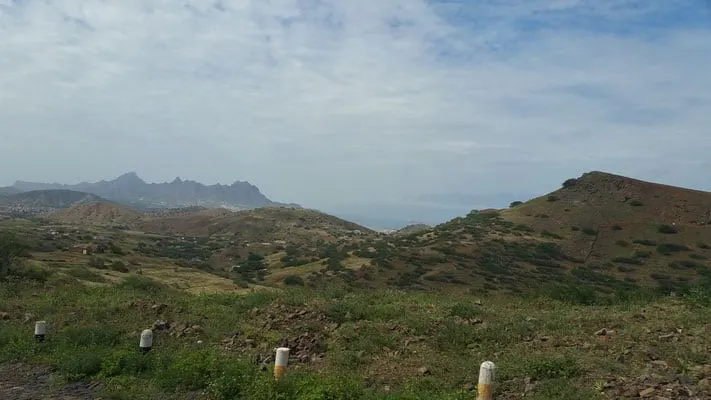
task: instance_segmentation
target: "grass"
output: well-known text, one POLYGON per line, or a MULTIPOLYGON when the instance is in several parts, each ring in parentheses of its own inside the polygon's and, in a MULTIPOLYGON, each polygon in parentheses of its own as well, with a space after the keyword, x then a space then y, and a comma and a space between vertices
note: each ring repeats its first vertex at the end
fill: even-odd
MULTIPOLYGON (((498 363, 501 393, 513 393, 523 390, 522 379, 528 377, 540 382, 532 398, 589 398, 597 381, 614 369, 617 374, 632 377, 639 376, 646 365, 609 360, 610 352, 641 351, 652 345, 661 359, 676 364, 678 359, 689 365, 699 362, 691 342, 658 344, 657 334, 643 334, 643 327, 655 332, 666 332, 670 326, 683 326, 687 332, 702 332, 711 312, 706 291, 694 292, 695 298, 663 298, 647 301, 627 301, 605 306, 580 306, 544 297, 532 298, 503 297, 480 300, 473 296, 439 296, 435 294, 394 291, 371 292, 339 287, 323 289, 293 288, 276 292, 228 293, 193 295, 143 277, 132 276, 115 286, 88 286, 73 282, 32 283, 24 281, 0 283, 0 304, 14 316, 0 327, 0 362, 18 361, 51 365, 66 381, 99 380, 106 383, 103 395, 109 398, 182 398, 194 390, 211 399, 345 398, 360 399, 464 399, 472 396, 460 388, 476 382, 478 363, 489 359, 498 363), (305 332, 327 332, 322 336, 325 363, 293 363, 287 379, 277 382, 251 362, 256 357, 269 356, 281 337, 297 337, 305 332), (156 319, 164 319, 172 324, 187 322, 200 325, 199 333, 179 337, 157 330, 153 352, 143 356, 137 349, 139 331, 151 326, 156 319), (225 349, 222 341, 236 330, 259 345, 254 348, 225 349), (31 334, 34 318, 49 321, 47 341, 41 344, 34 342, 31 334), (614 343, 600 343, 593 332, 617 324, 614 343), (158 316, 151 309, 152 303, 168 305, 164 315, 158 316), (638 314, 649 316, 644 325, 618 322, 634 320, 638 314), (289 315, 299 310, 308 311, 300 319, 291 319, 289 315), (423 379, 417 371, 424 366, 432 373, 423 379), (35 317, 26 322, 15 309, 35 317)), ((711 343, 707 335, 698 335, 694 343, 711 343)))

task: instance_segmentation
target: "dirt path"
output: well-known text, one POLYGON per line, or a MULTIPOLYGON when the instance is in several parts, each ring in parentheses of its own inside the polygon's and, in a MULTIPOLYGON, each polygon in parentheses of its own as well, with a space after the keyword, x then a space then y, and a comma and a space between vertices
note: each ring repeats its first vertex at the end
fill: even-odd
POLYGON ((0 366, 0 400, 87 400, 100 399, 94 395, 100 384, 96 382, 79 382, 63 385, 54 384, 55 376, 47 366, 32 366, 21 364, 6 364, 0 366))

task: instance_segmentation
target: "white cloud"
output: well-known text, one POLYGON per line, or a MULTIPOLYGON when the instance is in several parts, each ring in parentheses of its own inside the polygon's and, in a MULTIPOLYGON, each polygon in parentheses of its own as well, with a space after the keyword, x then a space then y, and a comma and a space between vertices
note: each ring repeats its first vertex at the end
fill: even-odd
POLYGON ((168 180, 177 175, 209 182, 249 179, 274 199, 319 205, 365 200, 395 200, 428 192, 509 191, 512 185, 535 192, 585 170, 601 169, 655 179, 661 165, 668 167, 666 178, 680 184, 695 184, 686 165, 671 161, 702 162, 711 150, 706 130, 711 122, 711 24, 703 23, 703 2, 613 1, 600 3, 589 0, 534 1, 432 2, 418 0, 364 1, 325 0, 185 1, 0 0, 0 180, 10 183, 13 179, 63 181, 102 179, 135 169, 148 180, 168 180))

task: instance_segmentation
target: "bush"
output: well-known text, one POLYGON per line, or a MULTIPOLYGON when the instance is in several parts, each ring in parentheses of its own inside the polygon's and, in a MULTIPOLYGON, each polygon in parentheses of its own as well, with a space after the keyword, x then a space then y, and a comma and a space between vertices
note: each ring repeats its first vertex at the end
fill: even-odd
POLYGON ((654 241, 645 239, 635 239, 634 241, 633 239, 633 243, 642 245, 647 246, 655 246, 658 244, 654 241))
POLYGON ((637 200, 634 200, 629 203, 629 205, 635 207, 639 207, 644 205, 641 201, 637 200))
POLYGON ((624 257, 614 257, 613 262, 635 265, 641 265, 644 263, 643 262, 636 258, 624 257))
POLYGON ((554 195, 550 195, 547 197, 547 201, 551 202, 555 202, 561 199, 558 196, 554 195))
POLYGON ((129 271, 128 267, 122 261, 116 260, 109 267, 111 270, 124 273, 128 273, 129 271))
POLYGON ((598 231, 592 228, 584 228, 583 230, 582 228, 582 232, 587 235, 592 236, 596 235, 598 232, 598 231))
POLYGON ((611 229, 614 231, 620 231, 624 229, 619 225, 613 225, 611 229))
POLYGON ((578 182, 578 180, 574 178, 569 178, 571 179, 568 179, 562 183, 563 188, 571 188, 575 186, 578 182))
POLYGON ((629 246, 629 242, 623 240, 619 240, 615 242, 616 245, 622 247, 627 247, 629 246))
POLYGON ((18 258, 22 256, 27 249, 27 246, 14 234, 10 232, 0 231, 0 280, 12 276, 17 276, 18 270, 17 268, 18 258))
POLYGON ((707 249, 705 250, 711 249, 711 246, 705 243, 701 242, 699 242, 698 244, 697 242, 697 247, 701 249, 707 249))
POLYGON ((104 259, 100 257, 93 256, 91 257, 90 257, 87 263, 88 266, 93 268, 100 269, 104 269, 105 267, 105 261, 104 259))
POLYGON ((304 282, 303 280, 300 276, 292 275, 288 275, 283 280, 285 285, 296 286, 304 286, 304 282))
POLYGON ((509 207, 512 208, 519 206, 524 203, 521 201, 514 201, 509 204, 509 207))
POLYGON ((688 251, 691 249, 686 246, 670 243, 665 243, 657 246, 657 250, 660 254, 667 255, 671 255, 678 252, 684 251, 688 251))
POLYGON ((558 357, 530 360, 524 363, 523 369, 526 374, 534 379, 539 380, 560 378, 569 379, 577 377, 583 374, 583 370, 580 366, 576 358, 564 356, 566 357, 558 357))
POLYGON ((674 234, 678 233, 678 229, 674 226, 663 224, 664 225, 659 225, 657 229, 659 233, 668 234, 674 234))

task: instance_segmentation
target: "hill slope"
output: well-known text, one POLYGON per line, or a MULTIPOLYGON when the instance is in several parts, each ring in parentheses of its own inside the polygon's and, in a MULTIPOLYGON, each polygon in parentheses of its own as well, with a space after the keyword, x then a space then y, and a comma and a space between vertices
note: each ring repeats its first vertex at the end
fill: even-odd
POLYGON ((120 205, 105 201, 92 201, 79 204, 67 209, 59 210, 48 215, 48 219, 58 222, 70 224, 91 225, 132 225, 138 223, 143 218, 142 214, 120 205))
POLYGON ((600 172, 590 172, 577 179, 566 181, 563 188, 506 210, 476 211, 433 228, 402 237, 388 237, 387 242, 369 241, 358 252, 358 256, 372 258, 374 278, 368 284, 376 286, 416 287, 519 292, 557 285, 567 288, 595 288, 602 292, 629 290, 641 287, 661 288, 666 291, 683 289, 694 282, 705 281, 711 274, 711 228, 708 217, 711 206, 711 193, 651 183, 600 172))
POLYGON ((14 207, 37 208, 49 208, 56 209, 67 208, 80 203, 92 201, 103 201, 103 199, 93 194, 68 190, 38 190, 36 191, 22 192, 10 195, 0 198, 0 205, 14 207))
POLYGON ((237 240, 257 241, 292 240, 301 237, 310 241, 321 239, 326 240, 357 231, 364 233, 373 232, 366 228, 351 222, 320 212, 306 209, 273 207, 233 212, 223 209, 205 210, 183 215, 149 218, 144 219, 136 228, 149 232, 181 234, 193 236, 203 236, 219 234, 227 234, 232 236, 237 240))

